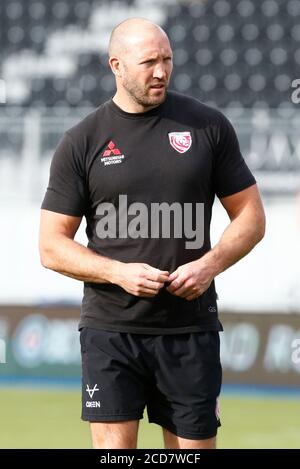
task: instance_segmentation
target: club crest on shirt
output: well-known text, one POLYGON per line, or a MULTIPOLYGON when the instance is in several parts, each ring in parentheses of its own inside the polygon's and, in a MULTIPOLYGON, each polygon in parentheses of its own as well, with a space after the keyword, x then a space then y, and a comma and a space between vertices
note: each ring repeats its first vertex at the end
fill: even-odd
POLYGON ((190 132, 188 131, 184 131, 186 132, 172 132, 168 133, 169 139, 169 141, 172 147, 178 152, 182 154, 189 150, 192 144, 192 137, 190 132))

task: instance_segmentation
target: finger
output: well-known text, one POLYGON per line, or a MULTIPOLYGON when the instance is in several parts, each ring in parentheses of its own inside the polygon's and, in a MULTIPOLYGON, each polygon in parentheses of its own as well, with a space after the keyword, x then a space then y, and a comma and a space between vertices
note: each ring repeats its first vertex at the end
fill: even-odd
POLYGON ((155 281, 162 283, 164 283, 164 284, 169 281, 169 276, 167 275, 160 275, 162 274, 158 275, 158 277, 156 277, 155 281))
POLYGON ((177 294, 182 297, 186 299, 189 297, 193 296, 197 297, 199 294, 196 290, 196 288, 192 286, 186 284, 177 291, 176 290, 176 294, 177 294), (184 291, 180 291, 183 289, 184 287, 184 291))
POLYGON ((182 286, 185 282, 185 279, 183 278, 178 278, 174 280, 173 280, 169 286, 168 285, 167 289, 170 293, 174 293, 177 290, 182 287, 182 286))
POLYGON ((153 297, 157 295, 159 291, 155 289, 144 287, 137 293, 135 293, 135 296, 149 297, 153 297))
POLYGON ((151 280, 147 280, 144 282, 144 286, 149 289, 157 291, 163 287, 164 286, 164 282, 156 282, 151 280))
POLYGON ((143 264, 144 268, 149 271, 153 271, 151 272, 159 274, 166 276, 169 276, 169 271, 164 271, 157 268, 151 266, 147 264, 143 264))
POLYGON ((179 296, 185 298, 187 296, 192 294, 192 290, 189 288, 184 284, 182 286, 173 292, 174 295, 179 296))
POLYGON ((171 282, 177 278, 179 274, 178 275, 178 271, 175 271, 169 275, 169 282, 171 282))
POLYGON ((169 281, 169 272, 165 271, 161 271, 157 269, 153 269, 152 271, 147 271, 147 277, 146 275, 147 280, 151 280, 157 282, 165 283, 165 282, 169 281))

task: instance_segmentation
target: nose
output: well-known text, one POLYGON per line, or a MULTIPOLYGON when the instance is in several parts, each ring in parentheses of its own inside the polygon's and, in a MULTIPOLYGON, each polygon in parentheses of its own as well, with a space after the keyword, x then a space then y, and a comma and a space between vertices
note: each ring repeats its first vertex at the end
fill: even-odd
POLYGON ((155 78, 162 79, 165 75, 166 73, 164 65, 165 64, 159 63, 158 62, 154 68, 153 73, 153 77, 155 78))

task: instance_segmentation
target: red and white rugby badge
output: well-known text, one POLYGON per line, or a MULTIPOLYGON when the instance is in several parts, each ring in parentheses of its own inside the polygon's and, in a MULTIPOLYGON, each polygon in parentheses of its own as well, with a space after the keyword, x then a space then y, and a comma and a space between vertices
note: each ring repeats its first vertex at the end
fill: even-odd
POLYGON ((171 132, 168 134, 170 143, 173 148, 180 153, 184 153, 189 150, 192 144, 192 137, 190 132, 186 131, 187 132, 171 132))

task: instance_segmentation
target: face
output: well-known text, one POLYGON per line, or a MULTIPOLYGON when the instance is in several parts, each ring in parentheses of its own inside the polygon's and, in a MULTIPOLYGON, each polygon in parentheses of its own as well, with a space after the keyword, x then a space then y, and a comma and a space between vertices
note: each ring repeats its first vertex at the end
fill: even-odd
POLYGON ((152 36, 151 41, 149 38, 133 45, 122 61, 122 68, 121 85, 131 100, 146 110, 160 104, 165 100, 168 86, 173 66, 172 59, 172 51, 167 37, 162 32, 152 36))

